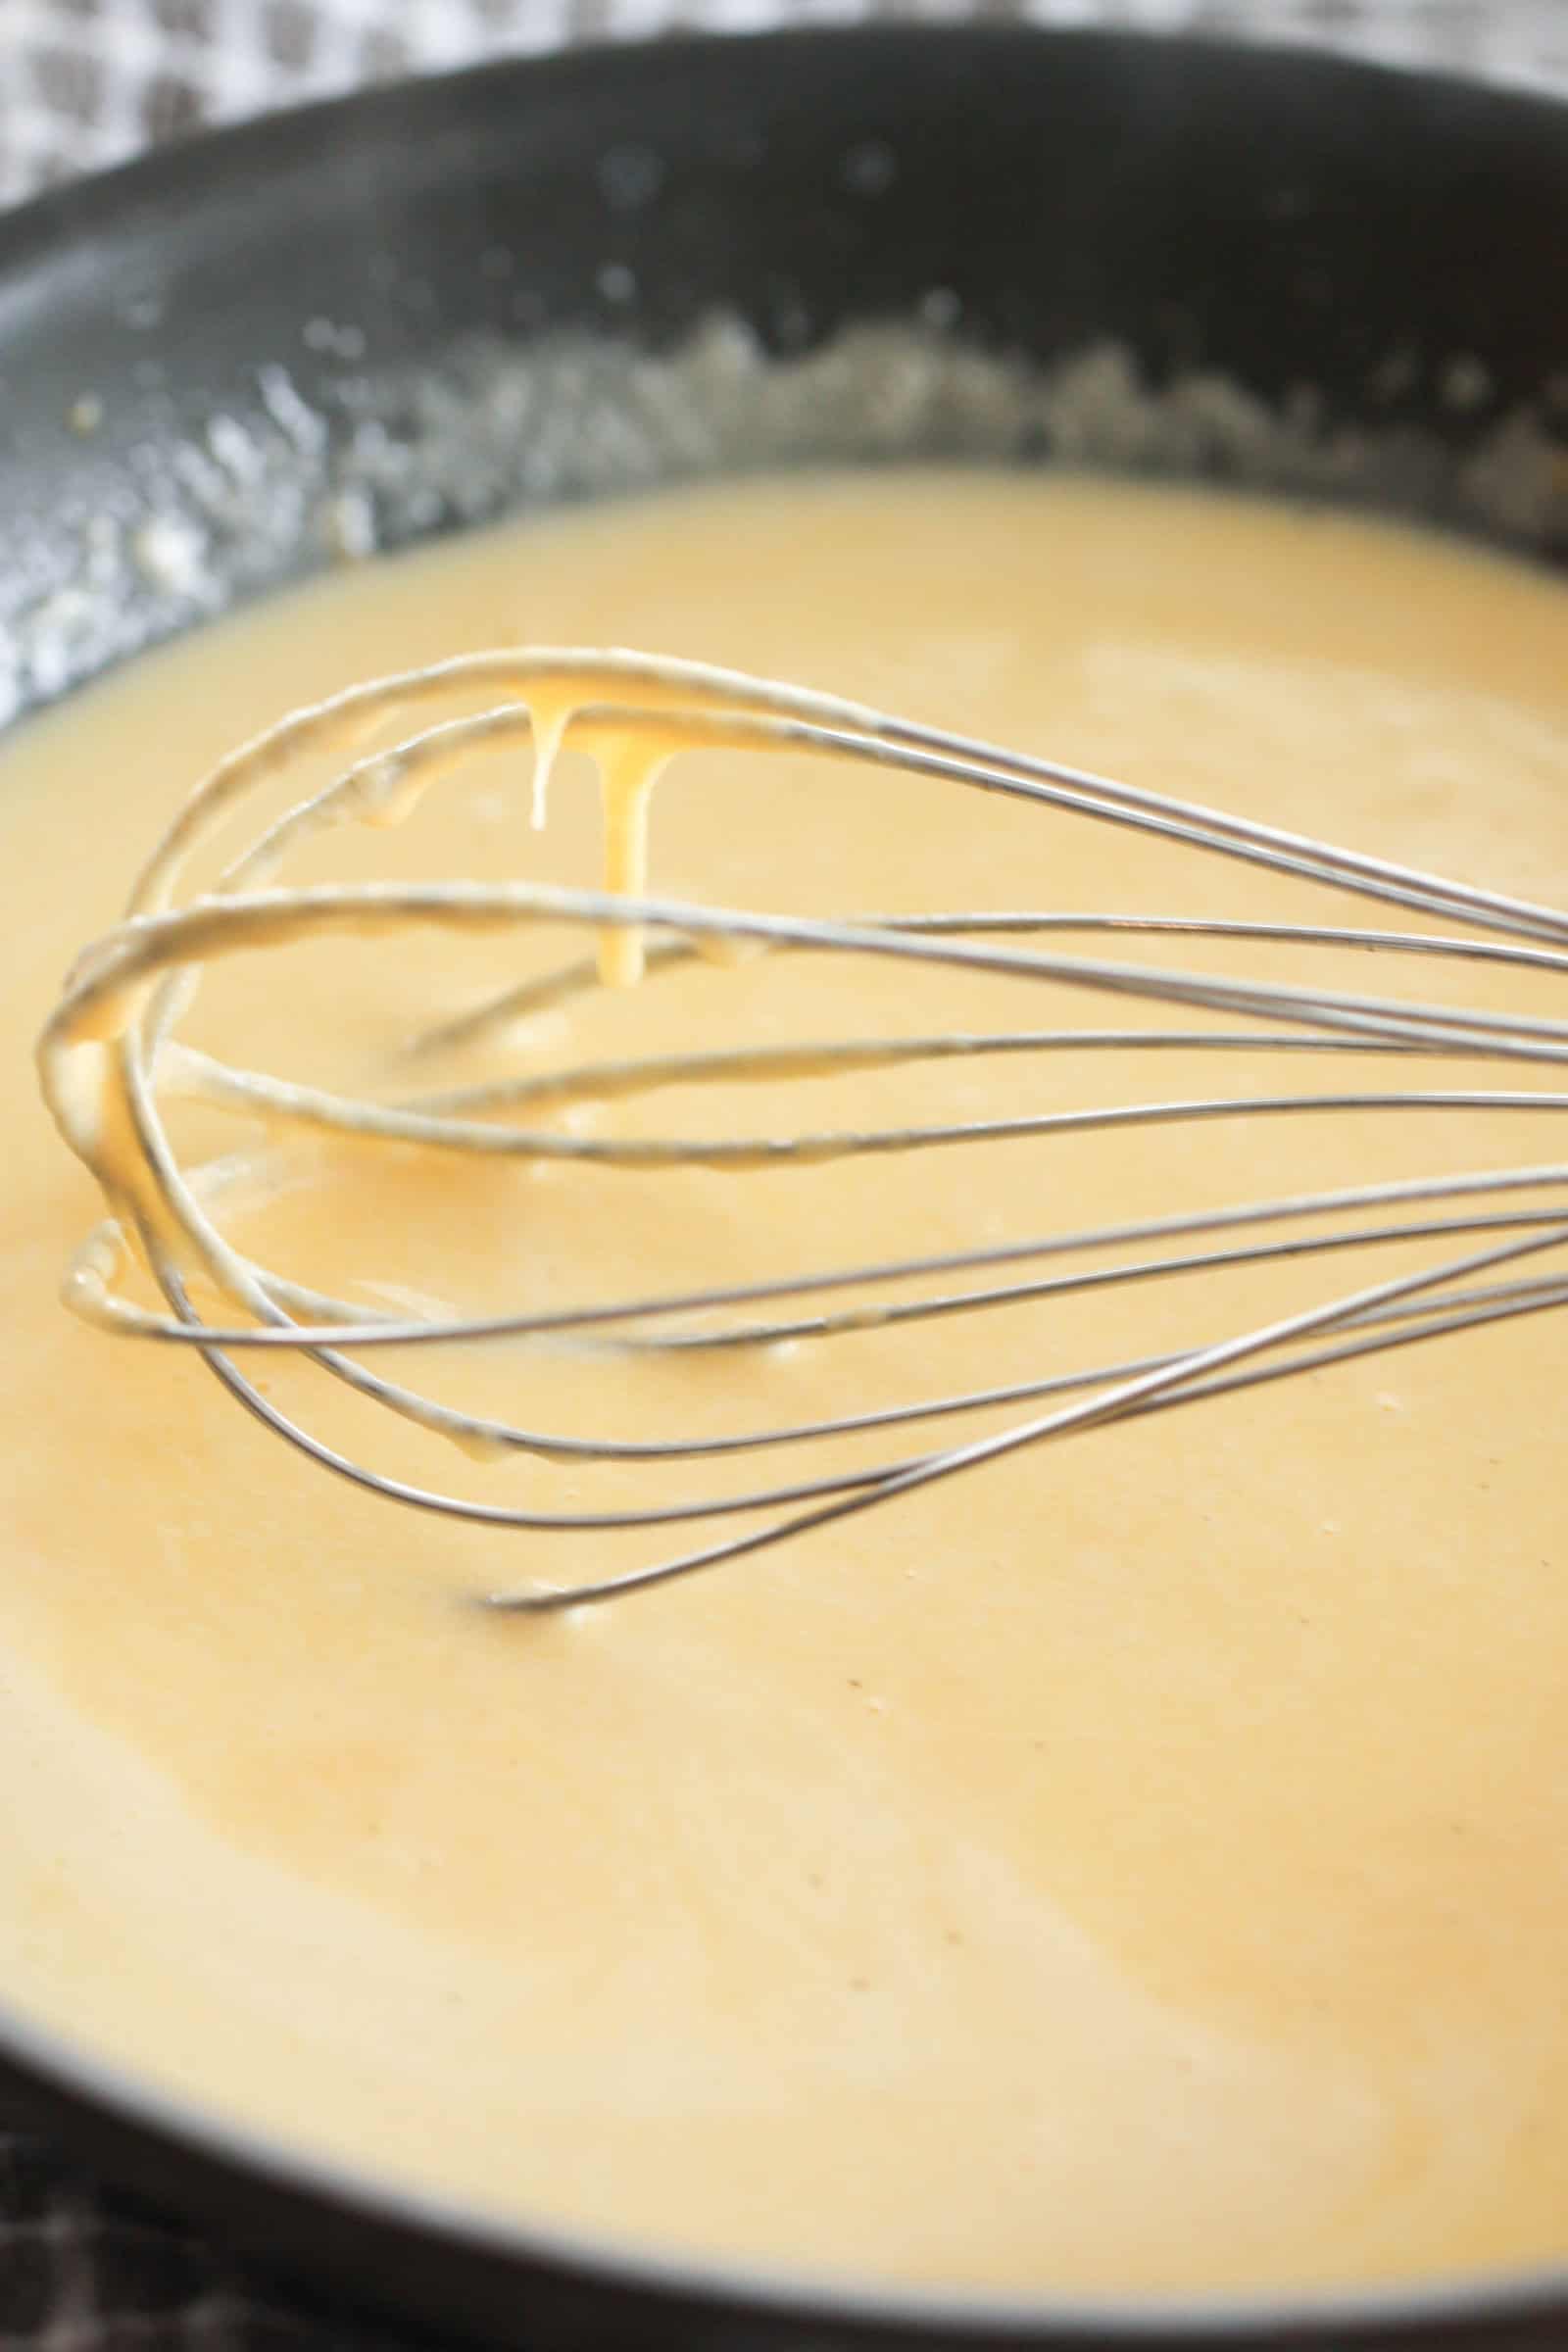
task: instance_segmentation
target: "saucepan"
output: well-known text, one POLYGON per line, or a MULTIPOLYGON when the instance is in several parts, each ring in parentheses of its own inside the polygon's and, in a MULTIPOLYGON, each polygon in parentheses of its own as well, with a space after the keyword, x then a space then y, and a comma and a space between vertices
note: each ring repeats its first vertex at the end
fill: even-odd
MULTIPOLYGON (((284 579, 543 501, 611 496, 654 480, 734 466, 964 456, 1208 473, 1425 514, 1568 565, 1568 105, 1282 51, 1014 28, 906 26, 579 53, 384 91, 201 141, 43 200, 0 223, 0 710, 18 712, 284 579)), ((530 2346, 668 2340, 831 2346, 1307 2339, 1344 2348, 1398 2334, 1500 2345, 1568 2328, 1568 2271, 1456 2288, 1207 2304, 950 2297, 835 2286, 676 2261, 404 2198, 313 2161, 306 2116, 296 2145, 261 2144, 225 2115, 177 2105, 136 2075, 45 2037, 4 2004, 0 2039, 7 2080, 94 2164, 296 2270, 438 2325, 530 2346)))

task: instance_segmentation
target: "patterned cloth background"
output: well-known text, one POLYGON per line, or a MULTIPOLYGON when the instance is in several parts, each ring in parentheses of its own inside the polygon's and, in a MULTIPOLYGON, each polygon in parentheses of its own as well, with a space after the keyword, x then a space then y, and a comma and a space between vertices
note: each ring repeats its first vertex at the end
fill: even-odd
MULTIPOLYGON (((12 202, 67 174, 118 161, 147 144, 201 126, 379 79, 588 38, 629 38, 682 26, 740 32, 782 21, 849 22, 883 13, 954 18, 982 13, 1055 23, 1106 23, 1153 31, 1186 28, 1237 37, 1281 39, 1568 90, 1568 0, 0 0, 0 202, 12 202)), ((399 2352, 397 2337, 264 2282, 219 2249, 99 2191, 59 2152, 15 2128, 0 2106, 0 2352, 399 2352)))

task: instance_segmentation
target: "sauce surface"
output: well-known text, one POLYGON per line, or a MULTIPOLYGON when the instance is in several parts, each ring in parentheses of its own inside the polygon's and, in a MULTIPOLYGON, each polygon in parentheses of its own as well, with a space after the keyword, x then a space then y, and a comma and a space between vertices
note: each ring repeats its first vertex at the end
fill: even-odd
MULTIPOLYGON (((112 922, 151 841, 199 773, 241 737, 354 678, 500 643, 626 644, 773 673, 1558 905, 1568 905, 1568 596, 1544 576, 1388 528, 1211 496, 1063 480, 897 474, 728 487, 512 528, 338 578, 141 663, 5 746, 0 902, 11 980, 0 1011, 3 1641, 0 1985, 27 2013, 207 2107, 297 2145, 502 2211, 700 2252, 924 2283, 1147 2290, 1396 2279, 1568 2253, 1568 1587, 1562 1442, 1568 1317, 1542 1317, 1034 1452, 666 1592, 553 1621, 500 1622, 466 1605, 475 1592, 648 1555, 640 1545, 497 1537, 398 1511, 332 1481, 249 1422, 197 1361, 84 1330, 56 1301, 61 1265, 97 1207, 37 1103, 28 1051, 77 947, 112 922)), ((770 1176, 482 1167, 321 1149, 235 1230, 304 1280, 462 1303, 611 1297, 735 1272, 867 1258, 1380 1176, 1568 1158, 1568 1118, 1268 1121, 770 1176)), ((903 776, 702 753, 672 766, 653 807, 653 883, 672 895, 817 913, 950 906, 1323 913, 1293 885, 903 776)), ((678 1369, 495 1350, 441 1368, 442 1396, 535 1423, 647 1435, 795 1419, 1209 1335, 1399 1267, 1372 1261, 890 1332, 678 1369)), ((1015 988, 840 968, 801 956, 599 995, 506 1041, 498 1067, 760 1038, 1016 1023, 1015 988)), ((190 1035, 266 1068, 335 1084, 510 977, 493 941, 240 961, 204 993, 190 1035)), ((372 851, 375 872, 593 879, 601 825, 591 768, 566 754, 543 836, 528 832, 528 760, 512 751, 465 774, 372 851)), ((1211 1058, 1063 1055, 1048 1069, 886 1074, 746 1091, 754 1129, 1227 1089, 1211 1058)), ((476 1464, 279 1364, 268 1390, 381 1467, 553 1508, 647 1492, 630 1471, 476 1464)), ((737 1119, 695 1094, 593 1111, 630 1134, 737 1119)), ((359 835, 321 845, 309 877, 372 870, 359 835)), ((516 976, 583 950, 581 938, 519 950, 516 976)), ((1502 1003, 1501 983, 1468 972, 1455 1001, 1502 1003)), ((1384 987, 1363 961, 1330 983, 1384 987)))

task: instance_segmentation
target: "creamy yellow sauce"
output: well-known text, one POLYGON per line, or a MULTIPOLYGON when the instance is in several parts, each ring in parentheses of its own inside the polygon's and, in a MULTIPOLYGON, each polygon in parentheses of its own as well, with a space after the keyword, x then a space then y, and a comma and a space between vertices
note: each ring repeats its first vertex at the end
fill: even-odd
MULTIPOLYGON (((703 2253, 922 2283, 1150 2290, 1399 2279, 1568 2253, 1567 1557, 1562 1465, 1568 1317, 1545 1316, 1032 1452, 622 1607, 521 1623, 468 1605, 486 1590, 596 1574, 683 1539, 500 1536, 400 1511, 330 1479, 247 1419, 196 1360, 84 1328, 58 1305, 59 1271, 98 1205, 37 1102, 29 1050, 78 947, 112 923, 152 842, 195 778, 242 736, 356 678, 489 645, 627 643, 789 677, 1553 904, 1568 905, 1568 597, 1546 577, 1389 529, 1197 494, 991 476, 893 475, 715 489, 513 529, 340 578, 138 665, 6 747, 0 909, 11 977, 4 1005, 0 1409, 4 1489, 0 1985, 21 2011, 233 2123, 497 2211, 703 2253)), ((380 1306, 596 1299, 1357 1181, 1568 1158, 1568 1116, 1544 1112, 1245 1123, 781 1172, 642 1174, 310 1145, 273 1198, 236 1200, 235 1238, 299 1279, 380 1306)), ((671 896, 811 913, 1036 906, 1334 917, 1297 886, 908 776, 708 751, 676 760, 653 804, 653 882, 671 896)), ((675 1365, 510 1349, 394 1366, 459 1407, 634 1438, 781 1423, 1212 1336, 1415 1261, 1387 1250, 1348 1269, 1311 1265, 675 1365)), ((1015 985, 792 957, 694 969, 545 1013, 459 1066, 461 1080, 626 1053, 1032 1021, 1015 985)), ((388 1070, 411 1036, 585 943, 431 936, 239 958, 213 977, 187 1026, 193 1043, 322 1087, 388 1070)), ((867 1073, 588 1105, 562 1133, 761 1132, 1276 1086, 1278 1066, 1070 1054, 1040 1063, 867 1073)), ((538 834, 515 742, 432 792, 404 829, 314 843, 300 875, 594 879, 602 837, 593 771, 568 748, 538 834)), ((546 1510, 624 1505, 650 1489, 631 1466, 478 1462, 288 1363, 250 1365, 268 1393, 383 1470, 546 1510)), ((659 1495, 732 1490, 759 1475, 745 1457, 660 1477, 659 1495)), ((194 1157, 247 1144, 243 1122, 198 1110, 181 1131, 194 1157)), ((1493 972, 1427 981, 1475 1004, 1523 1002, 1493 972)), ((1342 987, 1397 985, 1363 958, 1327 975, 1342 987)))

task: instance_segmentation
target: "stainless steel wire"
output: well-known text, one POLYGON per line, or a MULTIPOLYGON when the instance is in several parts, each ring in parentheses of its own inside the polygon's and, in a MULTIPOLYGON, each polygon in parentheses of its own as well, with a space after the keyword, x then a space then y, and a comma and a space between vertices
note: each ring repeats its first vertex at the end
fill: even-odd
MULTIPOLYGON (((732 672, 624 653, 490 653, 368 684, 287 718, 220 762, 180 810, 138 880, 122 923, 82 956, 39 1045, 41 1082, 64 1135, 100 1179, 111 1209, 68 1273, 67 1301, 114 1331, 196 1348, 237 1401, 325 1469, 402 1504, 487 1526, 558 1535, 741 1519, 747 1524, 698 1547, 590 1580, 492 1592, 496 1608, 540 1612, 617 1596, 765 1548, 1035 1444, 1568 1303, 1568 1274, 1527 1264, 1568 1249, 1568 1158, 1371 1183, 1045 1233, 956 1250, 471 1316, 385 1313, 313 1289, 242 1253, 217 1221, 220 1171, 182 1167, 164 1113, 170 1094, 265 1120, 270 1131, 622 1171, 808 1167, 980 1144, 1263 1119, 1536 1114, 1568 1110, 1549 1074, 1568 1058, 1568 1024, 1553 1017, 1152 965, 1100 950, 1195 942, 1499 972, 1551 989, 1568 976, 1568 914, 1082 771, 732 672), (393 820, 477 751, 532 740, 540 808, 555 754, 565 739, 605 760, 636 755, 648 775, 685 747, 808 752, 918 773, 1404 910, 1441 931, 1122 912, 959 910, 822 919, 515 882, 278 884, 288 855, 335 826, 393 820), (238 1067, 184 1044, 176 1033, 205 965, 304 940, 432 931, 504 940, 542 926, 649 936, 645 985, 658 986, 717 947, 974 973, 1197 1017, 1197 1025, 1058 1026, 825 1038, 604 1060, 403 1096, 341 1094, 238 1067), (1446 1243, 1429 1262, 1215 1338, 837 1414, 664 1440, 539 1430, 459 1409, 372 1368, 374 1351, 505 1339, 607 1349, 646 1362, 943 1320, 1274 1263, 1446 1243), (742 1089, 889 1069, 1060 1055, 1154 1056, 1169 1054, 1506 1064, 1520 1083, 1272 1087, 906 1124, 659 1135, 574 1132, 560 1114, 692 1089, 742 1089), (567 1462, 660 1465, 811 1446, 1010 1407, 1042 1407, 986 1434, 845 1469, 607 1510, 541 1511, 417 1486, 342 1453, 265 1396, 235 1356, 287 1349, 372 1401, 473 1451, 567 1462), (261 787, 373 725, 451 696, 497 698, 360 756, 272 820, 204 887, 181 897, 188 864, 261 787), (134 1258, 150 1270, 165 1306, 137 1304, 121 1280, 134 1258)), ((506 1037, 517 1021, 590 1001, 598 969, 584 957, 513 985, 423 1030, 403 1058, 405 1075, 506 1037)))

